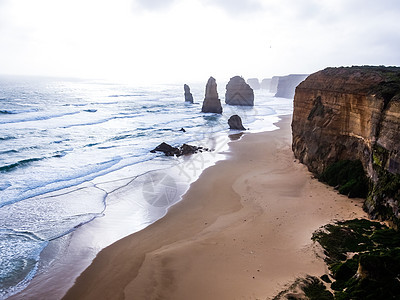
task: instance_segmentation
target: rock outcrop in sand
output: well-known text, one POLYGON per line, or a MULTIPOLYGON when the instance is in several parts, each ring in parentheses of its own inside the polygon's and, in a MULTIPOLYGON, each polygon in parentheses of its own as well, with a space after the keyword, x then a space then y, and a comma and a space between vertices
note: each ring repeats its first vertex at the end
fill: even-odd
POLYGON ((293 141, 292 146, 295 156, 314 173, 319 175, 330 165, 341 160, 360 160, 370 181, 369 194, 365 203, 365 207, 371 216, 386 219, 391 219, 395 224, 399 224, 400 176, 400 68, 394 67, 366 67, 336 68, 328 68, 311 75, 296 88, 292 126, 293 141))
POLYGON ((230 105, 249 106, 254 106, 254 94, 253 90, 245 81, 242 77, 238 76, 233 76, 230 80, 226 86, 225 103, 230 105))
POLYGON ((206 88, 205 97, 202 108, 202 112, 209 113, 217 113, 222 114, 222 108, 220 100, 218 96, 216 80, 212 77, 210 77, 207 83, 206 88))
POLYGON ((243 125, 240 116, 236 115, 232 115, 228 120, 228 124, 230 128, 230 129, 241 130, 246 130, 243 125))
POLYGON ((190 91, 190 87, 186 84, 184 84, 184 92, 185 102, 188 102, 193 103, 193 96, 191 92, 190 91))

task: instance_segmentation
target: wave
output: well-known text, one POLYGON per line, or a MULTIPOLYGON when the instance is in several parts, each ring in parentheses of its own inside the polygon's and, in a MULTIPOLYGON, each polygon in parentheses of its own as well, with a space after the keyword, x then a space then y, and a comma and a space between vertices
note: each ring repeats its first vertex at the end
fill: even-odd
POLYGON ((16 153, 20 152, 14 149, 13 149, 11 150, 0 151, 0 155, 14 153, 16 153))
POLYGON ((34 121, 41 121, 56 118, 73 115, 81 113, 79 112, 81 111, 76 111, 74 112, 66 112, 57 114, 33 116, 29 116, 24 118, 17 119, 1 120, 0 119, 0 124, 4 124, 19 123, 34 121))
POLYGON ((46 158, 29 158, 31 159, 27 159, 21 160, 16 163, 0 167, 0 173, 4 173, 9 172, 19 167, 22 167, 27 165, 33 162, 38 161, 45 159, 46 158))
POLYGON ((0 137, 0 141, 11 140, 12 139, 16 139, 16 137, 14 136, 3 136, 5 137, 0 137))
POLYGON ((0 114, 16 114, 14 112, 5 110, 0 110, 0 114))

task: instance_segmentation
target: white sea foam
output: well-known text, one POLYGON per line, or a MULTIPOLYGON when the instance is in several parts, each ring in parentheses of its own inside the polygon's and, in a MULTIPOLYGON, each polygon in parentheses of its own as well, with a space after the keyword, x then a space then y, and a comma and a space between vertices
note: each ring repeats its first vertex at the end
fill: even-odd
MULTIPOLYGON (((141 189, 133 196, 136 202, 121 202, 122 207, 130 209, 120 218, 125 218, 126 228, 118 234, 110 233, 109 239, 101 245, 141 229, 165 214, 168 207, 149 206, 145 198, 152 191, 143 185, 150 171, 174 168, 180 194, 217 156, 206 154, 195 163, 148 152, 164 141, 174 146, 189 143, 216 149, 221 144, 218 139, 226 141, 228 133, 227 120, 233 113, 241 116, 245 127, 254 132, 274 129, 278 116, 291 113, 292 101, 275 97, 262 91, 255 91, 255 107, 235 107, 223 105, 224 111, 222 115, 200 113, 201 103, 204 97, 204 85, 191 85, 196 104, 184 104, 183 85, 169 85, 143 88, 130 86, 79 81, 23 81, 2 79, 0 83, 0 102, 3 112, 0 121, 0 221, 1 248, 10 250, 1 253, 6 256, 0 260, 0 278, 7 278, 6 270, 27 261, 26 268, 18 273, 18 282, 0 279, 0 298, 24 288, 36 271, 40 253, 49 242, 56 243, 58 238, 99 217, 111 202, 115 203, 125 194, 123 186, 130 184, 131 189, 136 185, 141 189), (118 197, 108 197, 109 193, 119 190, 118 197), (186 132, 181 132, 180 128, 185 128, 186 132)), ((174 204, 167 197, 156 203, 174 204)), ((223 88, 219 96, 223 103, 223 88)))

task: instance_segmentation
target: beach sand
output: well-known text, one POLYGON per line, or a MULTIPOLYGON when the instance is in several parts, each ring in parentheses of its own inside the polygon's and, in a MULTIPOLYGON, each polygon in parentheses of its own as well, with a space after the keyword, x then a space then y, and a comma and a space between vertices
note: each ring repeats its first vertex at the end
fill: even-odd
POLYGON ((181 201, 171 208, 166 216, 141 231, 124 238, 101 251, 90 266, 79 277, 63 299, 267 299, 276 295, 295 279, 306 274, 320 276, 328 272, 320 255, 321 251, 311 240, 312 233, 321 226, 337 219, 346 219, 367 216, 362 210, 362 200, 348 198, 313 178, 305 166, 296 161, 291 150, 291 116, 286 116, 277 124, 281 129, 270 132, 244 134, 241 139, 230 143, 228 158, 205 170, 197 181, 193 182, 181 201))

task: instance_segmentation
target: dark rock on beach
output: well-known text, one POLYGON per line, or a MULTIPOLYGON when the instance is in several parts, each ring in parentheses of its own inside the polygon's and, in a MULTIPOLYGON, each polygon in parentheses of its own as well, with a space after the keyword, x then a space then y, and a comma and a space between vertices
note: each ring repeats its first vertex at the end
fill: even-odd
POLYGON ((205 97, 202 108, 202 112, 209 113, 217 113, 222 114, 222 108, 220 100, 218 95, 217 88, 216 80, 212 77, 210 77, 207 83, 206 88, 205 97))
POLYGON ((225 103, 230 105, 249 106, 254 106, 254 93, 252 88, 245 81, 242 77, 238 76, 233 76, 230 80, 226 86, 225 103))
POLYGON ((155 153, 158 152, 162 152, 167 156, 173 156, 179 154, 179 149, 168 144, 164 142, 163 142, 154 149, 149 152, 155 153))
POLYGON ((178 156, 194 154, 200 152, 207 151, 211 151, 207 148, 194 146, 186 144, 184 144, 180 147, 174 147, 164 142, 163 142, 154 149, 150 151, 151 153, 162 152, 167 156, 178 156))
POLYGON ((241 120, 240 116, 236 115, 234 115, 230 117, 228 121, 228 126, 229 124, 230 129, 242 130, 246 130, 242 124, 242 120, 241 120))
POLYGON ((184 84, 184 92, 185 102, 188 102, 193 103, 193 96, 191 92, 190 91, 190 87, 186 84, 184 84))

